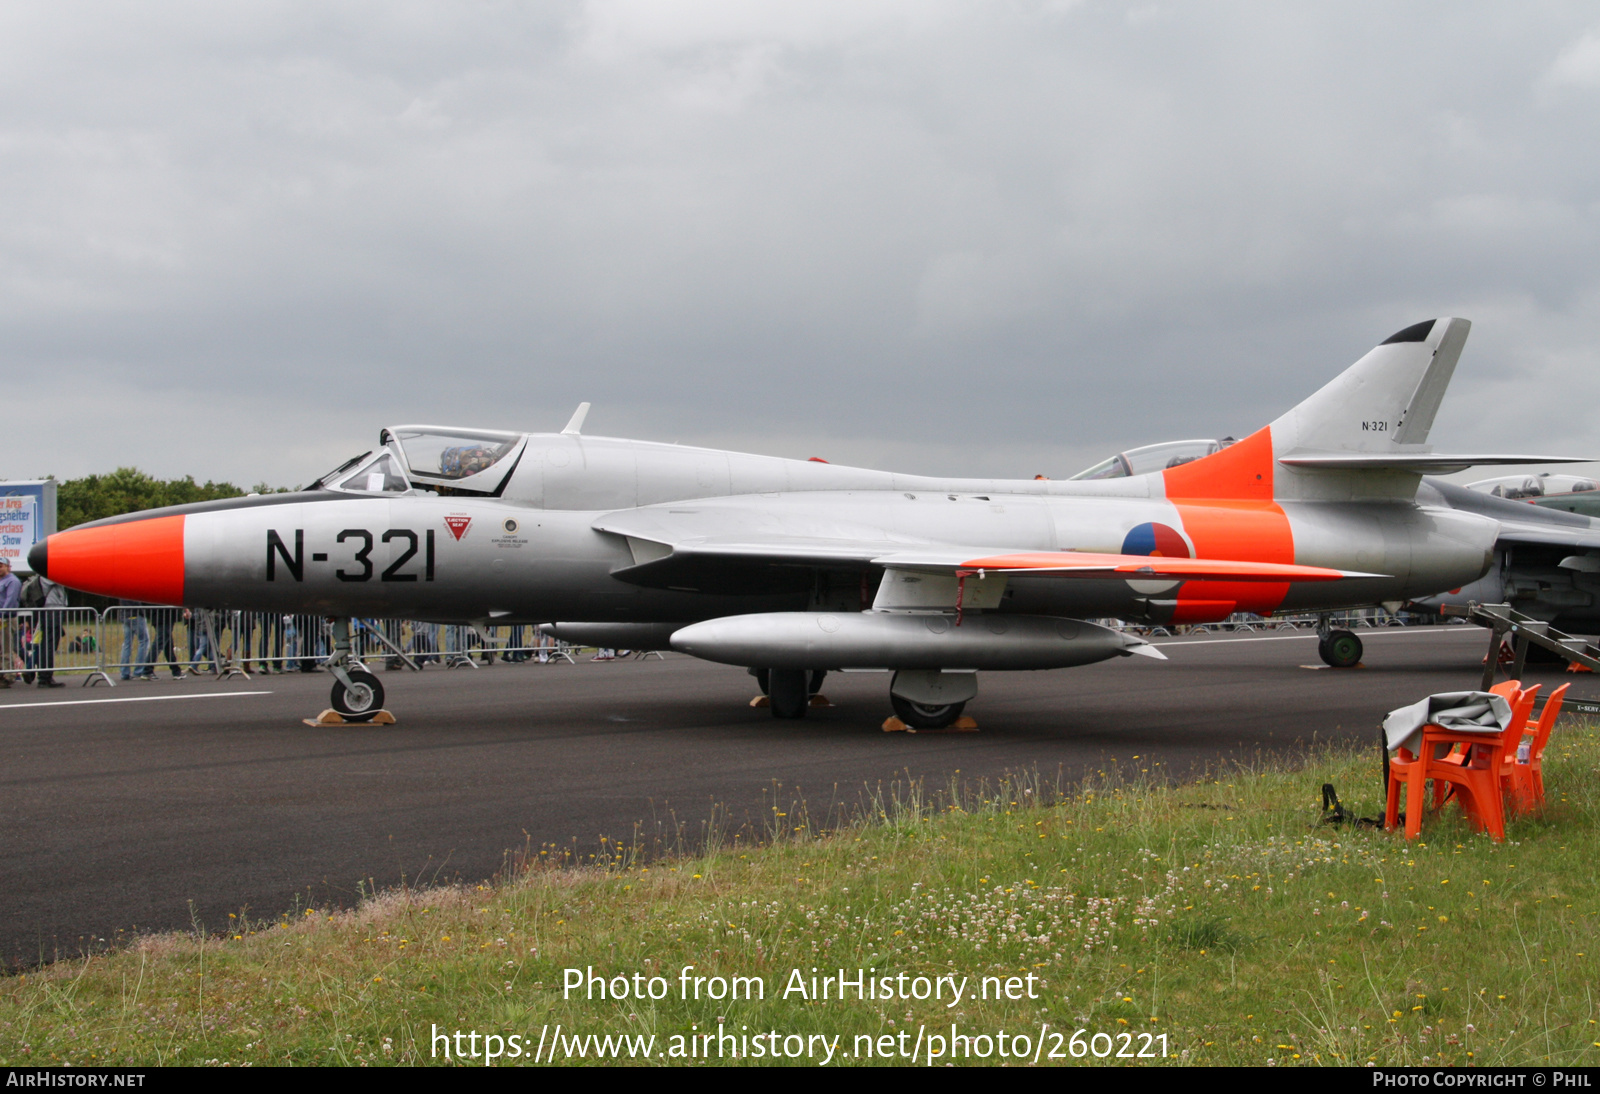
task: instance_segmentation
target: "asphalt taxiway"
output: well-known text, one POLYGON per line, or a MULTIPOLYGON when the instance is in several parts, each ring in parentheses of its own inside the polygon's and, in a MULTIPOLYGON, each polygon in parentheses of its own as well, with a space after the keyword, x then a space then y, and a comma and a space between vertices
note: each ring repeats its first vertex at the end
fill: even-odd
MULTIPOLYGON (((804 797, 816 819, 859 800, 863 787, 918 778, 935 787, 1030 769, 1067 781, 1112 762, 1184 775, 1219 759, 1301 749, 1314 740, 1345 738, 1373 743, 1383 712, 1432 692, 1477 686, 1486 631, 1456 626, 1365 631, 1365 669, 1316 670, 1315 638, 1301 631, 1158 640, 1171 661, 1129 658, 1069 671, 983 674, 980 695, 968 708, 982 727, 975 735, 885 734, 887 676, 830 675, 825 690, 837 705, 791 723, 747 705, 756 688, 744 671, 681 658, 383 673, 395 727, 308 728, 299 721, 328 705, 326 674, 267 675, 221 682, 208 678, 51 690, 16 686, 0 693, 0 956, 9 967, 70 955, 135 932, 225 926, 229 912, 266 918, 305 904, 350 903, 372 886, 484 879, 519 851, 553 845, 592 853, 601 837, 660 846, 680 825, 691 841, 713 814, 760 829, 770 811, 804 797)), ((1600 677, 1567 677, 1576 696, 1600 697, 1600 677)))

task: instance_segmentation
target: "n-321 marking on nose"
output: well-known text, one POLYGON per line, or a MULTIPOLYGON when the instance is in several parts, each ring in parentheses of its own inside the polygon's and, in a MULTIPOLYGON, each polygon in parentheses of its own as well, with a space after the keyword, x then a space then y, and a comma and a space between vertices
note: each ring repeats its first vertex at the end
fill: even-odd
MULTIPOLYGON (((380 582, 416 582, 419 576, 413 572, 400 572, 402 568, 416 556, 420 548, 423 554, 422 581, 433 582, 435 570, 435 532, 429 529, 420 538, 415 530, 395 528, 384 531, 379 539, 384 545, 403 540, 406 548, 379 575, 380 582)), ((304 529, 295 529, 293 533, 293 553, 277 530, 268 530, 266 534, 266 581, 276 581, 279 563, 297 583, 304 580, 304 529)), ((348 563, 360 565, 360 570, 350 570, 341 565, 334 574, 339 580, 347 582, 364 582, 372 579, 375 568, 370 556, 374 546, 374 534, 368 529, 344 529, 334 539, 340 545, 356 540, 359 546, 348 563)), ((326 562, 329 556, 327 552, 314 552, 312 562, 326 562)))

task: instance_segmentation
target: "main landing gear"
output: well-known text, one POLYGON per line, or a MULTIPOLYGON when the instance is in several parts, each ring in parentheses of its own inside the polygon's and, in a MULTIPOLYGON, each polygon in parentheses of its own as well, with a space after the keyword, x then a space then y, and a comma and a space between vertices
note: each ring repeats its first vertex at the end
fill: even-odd
POLYGON ((965 701, 945 704, 930 704, 917 702, 892 693, 890 699, 896 717, 910 729, 941 729, 950 727, 959 719, 965 706, 965 701))
POLYGON ((1327 666, 1338 668, 1354 668, 1362 661, 1363 645, 1360 638, 1351 631, 1340 629, 1327 629, 1327 622, 1325 618, 1319 621, 1319 655, 1327 666))
MULTIPOLYGON (((884 730, 940 730, 953 727, 970 731, 976 724, 963 716, 965 705, 977 694, 976 673, 933 670, 902 670, 895 673, 890 683, 890 702, 895 715, 884 724, 884 730)), ((755 677, 763 693, 750 705, 768 707, 776 719, 803 719, 811 707, 831 705, 819 692, 827 674, 825 670, 751 668, 748 672, 755 677)))
POLYGON ((939 730, 953 727, 975 729, 976 723, 962 717, 964 706, 977 695, 977 672, 946 672, 938 670, 900 670, 891 678, 890 697, 895 716, 883 725, 886 732, 898 729, 919 730, 939 730))
POLYGON ((784 669, 753 669, 748 670, 756 679, 763 693, 764 704, 759 698, 751 705, 767 705, 775 719, 803 719, 810 707, 832 705, 819 692, 827 674, 826 670, 784 669))

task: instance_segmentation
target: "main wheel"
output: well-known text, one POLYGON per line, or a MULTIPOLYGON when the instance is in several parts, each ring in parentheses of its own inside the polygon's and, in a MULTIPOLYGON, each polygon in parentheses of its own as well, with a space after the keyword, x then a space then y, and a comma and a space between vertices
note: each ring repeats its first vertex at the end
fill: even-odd
POLYGON ((351 683, 348 687, 336 678, 331 691, 331 703, 334 710, 349 721, 365 721, 370 719, 383 707, 384 691, 380 682, 372 673, 362 670, 347 671, 351 683))
POLYGON ((891 703, 897 717, 911 729, 936 729, 949 727, 959 718, 965 706, 965 701, 942 705, 933 705, 918 703, 890 693, 891 703))
POLYGON ((796 719, 805 717, 809 705, 808 674, 804 669, 773 669, 768 671, 768 691, 772 716, 782 719, 796 719))
POLYGON ((1319 642, 1318 652, 1323 661, 1331 667, 1342 668, 1355 667, 1361 660, 1364 646, 1358 636, 1348 630, 1334 630, 1319 642))

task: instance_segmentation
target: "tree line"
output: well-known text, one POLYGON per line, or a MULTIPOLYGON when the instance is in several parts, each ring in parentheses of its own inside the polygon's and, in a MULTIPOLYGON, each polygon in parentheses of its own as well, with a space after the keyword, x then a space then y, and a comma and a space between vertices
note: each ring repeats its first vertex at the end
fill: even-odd
MULTIPOLYGON (((85 522, 160 507, 243 496, 247 493, 271 493, 288 492, 287 488, 274 488, 260 482, 247 491, 232 483, 208 481, 199 484, 191 476, 163 481, 132 467, 124 467, 107 474, 57 481, 57 528, 63 530, 85 522)), ((90 607, 100 610, 114 603, 113 599, 69 590, 69 605, 76 607, 90 607)))
MULTIPOLYGON (((162 481, 133 467, 123 467, 109 473, 58 482, 57 527, 64 530, 83 522, 166 506, 244 496, 248 492, 233 483, 208 481, 198 484, 192 476, 162 481)), ((273 488, 259 482, 248 491, 252 493, 287 492, 286 488, 273 488)))

